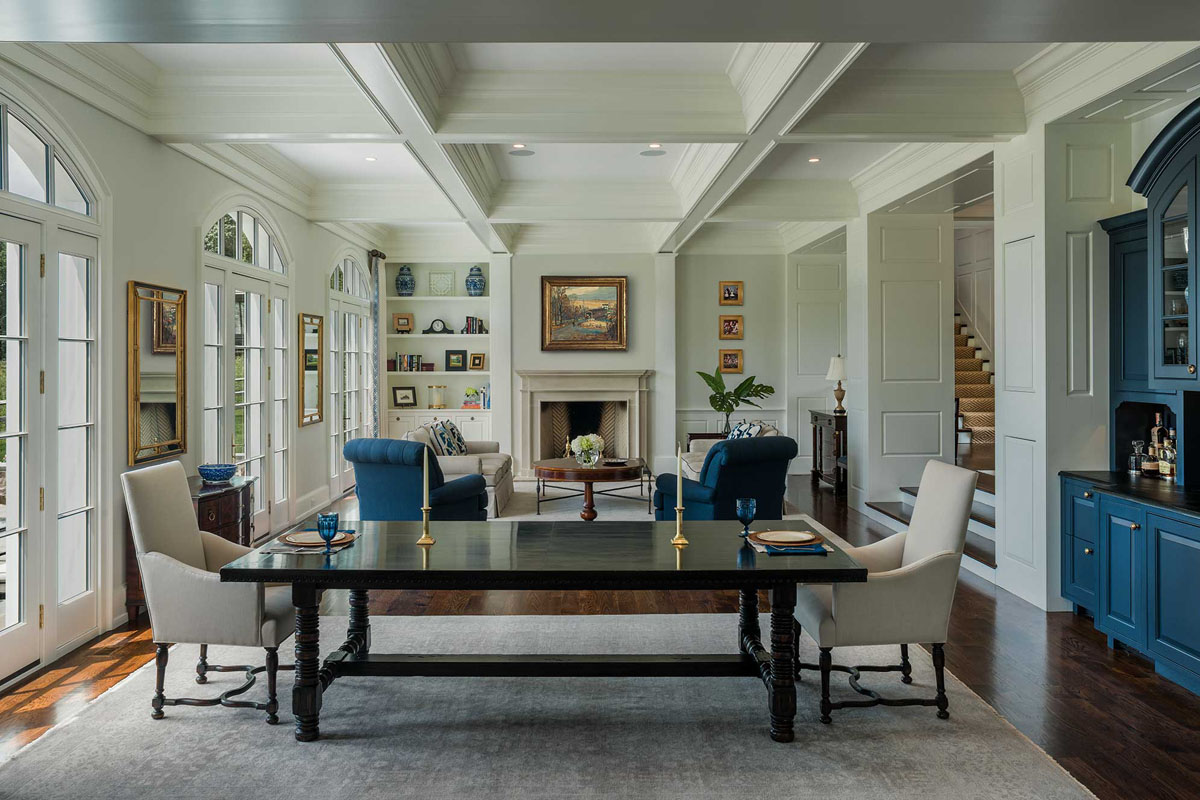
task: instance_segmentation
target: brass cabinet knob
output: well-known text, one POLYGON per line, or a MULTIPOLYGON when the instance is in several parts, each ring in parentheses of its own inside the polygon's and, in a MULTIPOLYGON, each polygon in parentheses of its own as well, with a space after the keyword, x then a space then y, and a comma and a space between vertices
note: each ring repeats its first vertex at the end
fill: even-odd
POLYGON ((1130 528, 1130 530, 1137 530, 1141 528, 1141 525, 1137 523, 1131 523, 1130 528))
POLYGON ((1088 499, 1092 498, 1092 492, 1088 491, 1086 491, 1082 494, 1084 499, 1088 499))
POLYGON ((1188 366, 1188 373, 1191 374, 1195 374, 1197 369, 1195 365, 1193 364, 1188 366))
POLYGON ((1083 554, 1088 556, 1093 555, 1094 551, 1093 548, 1085 548, 1084 547, 1083 554))

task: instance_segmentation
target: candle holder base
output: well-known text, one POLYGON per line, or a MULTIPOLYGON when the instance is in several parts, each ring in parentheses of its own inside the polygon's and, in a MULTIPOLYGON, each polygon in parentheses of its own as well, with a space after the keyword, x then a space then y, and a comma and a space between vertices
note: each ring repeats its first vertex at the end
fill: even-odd
POLYGON ((420 546, 429 546, 435 544, 436 540, 429 535, 429 518, 431 507, 422 507, 422 524, 423 522, 422 536, 417 540, 416 544, 420 546))
POLYGON ((670 540, 672 544, 678 547, 688 546, 689 542, 683 535, 682 530, 684 506, 676 506, 674 510, 676 511, 676 532, 674 537, 670 540))

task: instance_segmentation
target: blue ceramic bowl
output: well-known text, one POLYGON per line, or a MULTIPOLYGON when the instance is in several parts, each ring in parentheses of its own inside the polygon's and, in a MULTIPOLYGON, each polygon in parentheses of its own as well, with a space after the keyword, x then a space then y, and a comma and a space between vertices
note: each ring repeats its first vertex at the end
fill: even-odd
POLYGON ((237 468, 236 464, 207 464, 198 466, 197 470, 205 483, 224 483, 230 481, 236 472, 237 468))

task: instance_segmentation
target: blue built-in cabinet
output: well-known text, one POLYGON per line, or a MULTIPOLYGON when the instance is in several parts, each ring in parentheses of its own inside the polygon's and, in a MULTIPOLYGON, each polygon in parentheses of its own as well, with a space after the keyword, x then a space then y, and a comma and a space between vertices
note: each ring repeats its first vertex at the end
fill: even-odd
POLYGON ((1183 496, 1179 487, 1156 486, 1153 479, 1132 478, 1117 472, 1098 473, 1065 473, 1062 478, 1061 584, 1063 596, 1074 604, 1077 611, 1092 613, 1095 627, 1109 638, 1152 659, 1159 673, 1200 694, 1200 513, 1185 513, 1169 507, 1173 496, 1183 496))

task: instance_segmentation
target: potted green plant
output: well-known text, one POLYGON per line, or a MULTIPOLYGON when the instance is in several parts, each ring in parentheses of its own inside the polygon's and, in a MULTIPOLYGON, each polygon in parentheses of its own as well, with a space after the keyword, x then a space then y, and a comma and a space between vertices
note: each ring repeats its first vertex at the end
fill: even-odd
POLYGON ((756 376, 750 376, 732 389, 727 389, 722 373, 717 369, 712 374, 696 371, 712 392, 709 398, 710 405, 716 411, 725 415, 723 434, 727 436, 731 430, 730 417, 742 404, 762 408, 754 400, 768 397, 774 394, 774 388, 769 385, 756 383, 756 376))

